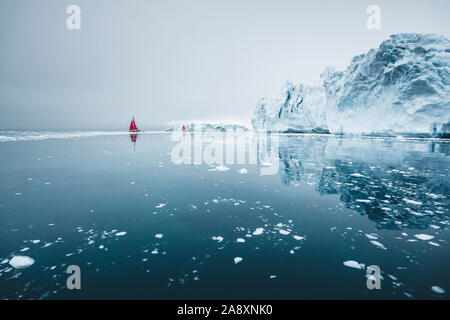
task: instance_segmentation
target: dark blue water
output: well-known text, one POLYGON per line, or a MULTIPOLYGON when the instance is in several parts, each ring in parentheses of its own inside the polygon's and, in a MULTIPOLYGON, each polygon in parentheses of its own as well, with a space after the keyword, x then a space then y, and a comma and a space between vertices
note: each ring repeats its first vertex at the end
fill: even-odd
POLYGON ((207 164, 173 164, 170 153, 175 144, 168 134, 140 134, 134 150, 129 135, 111 135, 82 138, 0 142, 0 299, 138 298, 143 299, 284 299, 341 298, 374 299, 449 298, 450 284, 449 226, 450 144, 444 141, 293 135, 279 136, 278 171, 273 175, 260 175, 260 164, 223 165, 230 169, 222 172, 207 164), (378 265, 382 271, 381 290, 367 289, 365 266, 378 265), (81 290, 68 290, 66 285, 68 265, 78 265, 81 270, 81 290), (33 258, 34 264, 24 268, 14 268, 10 263, 14 255, 33 258), (360 269, 343 265, 349 260, 362 264, 360 269), (247 174, 238 172, 245 167, 247 174), (254 232, 263 227, 262 233, 254 232))

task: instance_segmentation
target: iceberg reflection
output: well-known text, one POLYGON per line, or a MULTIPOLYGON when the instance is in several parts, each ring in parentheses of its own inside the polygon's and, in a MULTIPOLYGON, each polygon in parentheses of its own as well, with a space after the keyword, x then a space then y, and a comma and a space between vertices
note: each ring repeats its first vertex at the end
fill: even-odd
POLYGON ((280 173, 282 181, 285 185, 295 185, 301 183, 313 185, 320 194, 337 194, 346 207, 366 215, 382 229, 426 229, 432 224, 449 225, 449 201, 450 187, 449 170, 450 166, 449 155, 449 142, 441 140, 404 140, 377 138, 346 138, 331 136, 281 135, 279 145, 280 173))

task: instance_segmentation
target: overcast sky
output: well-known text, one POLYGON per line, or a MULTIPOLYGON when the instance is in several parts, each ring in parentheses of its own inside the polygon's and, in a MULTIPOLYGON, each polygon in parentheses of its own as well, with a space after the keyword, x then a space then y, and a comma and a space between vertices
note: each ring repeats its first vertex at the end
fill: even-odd
POLYGON ((438 33, 450 38, 450 1, 383 0, 313 1, 291 0, 21 0, 0 0, 0 130, 77 129, 127 129, 131 117, 135 115, 138 126, 147 129, 163 128, 175 121, 201 120, 215 122, 249 123, 258 98, 275 96, 287 80, 295 82, 318 79, 324 67, 331 65, 341 68, 347 66, 352 57, 377 46, 391 34, 403 32, 438 33), (71 3, 81 7, 81 30, 68 30, 66 9, 71 3), (366 9, 371 3, 381 7, 381 30, 368 30, 366 9))

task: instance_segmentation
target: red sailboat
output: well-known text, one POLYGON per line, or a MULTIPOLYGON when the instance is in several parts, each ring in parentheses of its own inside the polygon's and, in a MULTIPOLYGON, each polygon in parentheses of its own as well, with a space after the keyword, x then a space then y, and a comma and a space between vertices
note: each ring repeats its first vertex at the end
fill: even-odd
POLYGON ((137 127, 135 122, 134 115, 130 125, 129 130, 130 134, 130 138, 133 144, 133 149, 135 152, 135 145, 137 140, 138 134, 136 134, 140 131, 137 127))
POLYGON ((134 117, 134 115, 130 125, 129 131, 132 132, 139 132, 139 130, 136 125, 134 117))

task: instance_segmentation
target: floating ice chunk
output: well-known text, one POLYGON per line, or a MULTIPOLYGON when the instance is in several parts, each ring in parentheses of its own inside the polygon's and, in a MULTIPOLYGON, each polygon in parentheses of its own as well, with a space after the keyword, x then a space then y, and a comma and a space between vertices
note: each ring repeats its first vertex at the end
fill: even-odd
POLYGON ((365 199, 357 199, 354 201, 358 202, 363 203, 371 203, 371 200, 365 199))
POLYGON ((270 279, 274 279, 278 277, 275 275, 270 275, 270 279))
POLYGON ((302 240, 306 237, 295 235, 292 237, 296 240, 302 240))
POLYGON ((104 249, 104 245, 100 245, 99 248, 100 249, 104 249))
POLYGON ((438 286, 433 286, 432 285, 431 290, 434 292, 438 294, 444 294, 446 291, 442 288, 438 286))
POLYGON ((240 257, 235 257, 234 260, 235 265, 236 264, 240 263, 240 262, 244 259, 240 257))
POLYGON ((259 165, 262 167, 271 167, 272 165, 272 163, 268 162, 263 162, 259 165))
POLYGON ((348 260, 350 261, 345 261, 343 264, 348 267, 359 269, 362 269, 363 267, 363 265, 353 260, 348 260))
POLYGON ((216 167, 215 170, 220 171, 228 171, 229 169, 229 168, 222 165, 220 165, 216 167))
POLYGON ((123 236, 127 234, 127 232, 123 231, 122 232, 118 232, 114 235, 117 236, 123 236))
POLYGON ((237 171, 241 174, 247 174, 248 173, 247 169, 244 168, 237 171))
POLYGON ((161 208, 165 206, 167 204, 162 203, 154 207, 157 208, 161 208))
POLYGON ((379 239, 375 236, 371 234, 365 234, 368 239, 372 240, 376 240, 379 239))
POLYGON ((353 173, 355 174, 350 174, 350 176, 357 177, 361 177, 365 178, 365 176, 359 173, 353 173))
POLYGON ((23 193, 18 193, 20 192, 14 194, 17 196, 23 195, 21 194, 23 193))
POLYGON ((27 247, 24 248, 19 251, 24 252, 29 250, 29 248, 27 247))
POLYGON ((150 253, 154 255, 159 253, 158 249, 155 249, 150 253))
POLYGON ((406 198, 403 198, 403 201, 409 204, 415 205, 419 205, 418 206, 422 205, 422 202, 418 201, 411 200, 406 198))
POLYGON ((0 264, 5 264, 9 262, 9 260, 8 259, 4 259, 4 260, 0 262, 0 264))
POLYGON ((245 239, 241 238, 237 238, 236 241, 238 243, 244 243, 245 241, 245 239))
POLYGON ((418 234, 413 236, 417 238, 417 239, 426 241, 430 240, 434 238, 435 237, 430 235, 424 234, 418 234))
POLYGON ((41 241, 39 240, 32 240, 32 243, 35 244, 39 243, 41 241))
POLYGON ((221 236, 213 236, 212 239, 220 243, 221 242, 225 239, 221 236))
POLYGON ((280 234, 284 235, 288 235, 292 232, 286 230, 280 229, 279 232, 280 234))
POLYGON ((129 183, 132 185, 137 184, 135 183, 137 182, 133 181, 129 183))
POLYGON ((253 233, 253 235, 260 235, 264 232, 264 228, 257 228, 253 233))
POLYGON ((430 242, 432 241, 428 242, 430 245, 438 247, 440 246, 438 243, 434 242, 430 242))
POLYGON ((376 246, 384 250, 386 250, 386 247, 384 245, 377 241, 373 240, 369 241, 376 246))
POLYGON ((34 264, 35 260, 27 256, 14 256, 9 262, 10 265, 16 269, 19 269, 28 267, 34 264))
POLYGON ((155 234, 155 238, 161 239, 162 237, 163 239, 163 234, 155 234))

